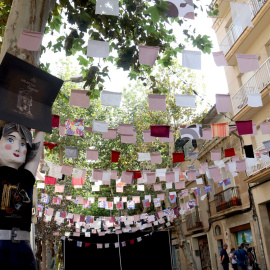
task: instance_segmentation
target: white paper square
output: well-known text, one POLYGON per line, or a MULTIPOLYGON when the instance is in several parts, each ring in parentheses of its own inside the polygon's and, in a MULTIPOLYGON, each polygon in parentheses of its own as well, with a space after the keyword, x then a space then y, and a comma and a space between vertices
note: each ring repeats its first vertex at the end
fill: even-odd
POLYGON ((107 90, 103 90, 101 93, 100 97, 101 103, 102 105, 116 107, 120 107, 121 101, 121 99, 122 93, 106 91, 107 90))
POLYGON ((168 183, 166 183, 166 189, 172 189, 172 182, 168 183))
POLYGON ((37 183, 37 188, 40 189, 44 189, 45 187, 45 183, 37 183))
POLYGON ((95 202, 95 197, 88 197, 88 201, 92 202, 91 203, 91 204, 95 202))
POLYGON ((165 176, 167 169, 165 168, 161 168, 163 169, 156 169, 156 177, 160 177, 161 176, 165 177, 165 176))
POLYGON ((92 191, 100 191, 100 185, 92 185, 92 191))
POLYGON ((96 14, 101 14, 115 16, 119 16, 119 0, 97 0, 96 3, 95 15, 96 14))
POLYGON ((108 58, 109 56, 109 42, 93 40, 88 40, 87 55, 87 56, 91 57, 104 58, 108 58))
POLYGON ((193 95, 175 94, 175 96, 176 106, 181 107, 197 108, 196 107, 195 101, 196 97, 197 96, 193 95))
POLYGON ((261 95, 260 93, 249 93, 251 94, 247 94, 248 100, 248 106, 253 107, 259 107, 263 106, 261 95))
POLYGON ((138 161, 150 161, 151 159, 150 153, 138 153, 138 161))
POLYGON ((149 200, 150 203, 151 201, 151 195, 145 195, 145 200, 149 200))
POLYGON ((108 131, 108 124, 106 122, 98 121, 93 121, 92 130, 93 132, 102 133, 107 133, 108 131))
POLYGON ((187 68, 201 70, 201 51, 197 51, 183 50, 182 53, 182 66, 187 68))
POLYGON ((232 18, 234 25, 241 26, 243 29, 247 27, 248 26, 253 27, 252 21, 251 10, 249 4, 246 3, 234 2, 231 1, 230 3, 232 18))
POLYGON ((145 186, 143 185, 137 185, 137 190, 140 191, 144 191, 145 190, 145 186))

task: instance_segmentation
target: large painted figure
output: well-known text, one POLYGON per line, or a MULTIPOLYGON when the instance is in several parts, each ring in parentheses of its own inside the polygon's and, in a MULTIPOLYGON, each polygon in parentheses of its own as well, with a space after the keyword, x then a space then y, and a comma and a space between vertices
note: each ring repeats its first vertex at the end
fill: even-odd
POLYGON ((32 211, 32 206, 33 186, 35 182, 35 177, 39 162, 45 133, 37 131, 33 143, 31 133, 26 127, 12 123, 8 123, 0 127, 0 269, 19 269, 36 270, 36 264, 30 244, 30 231, 32 211))

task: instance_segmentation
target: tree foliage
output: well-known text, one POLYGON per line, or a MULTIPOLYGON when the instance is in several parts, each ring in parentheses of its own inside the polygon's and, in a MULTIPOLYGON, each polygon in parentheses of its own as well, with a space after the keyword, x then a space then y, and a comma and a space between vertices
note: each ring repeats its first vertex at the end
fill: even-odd
MULTIPOLYGON (((172 65, 174 60, 181 51, 185 48, 185 44, 184 40, 178 44, 175 36, 173 33, 173 25, 178 24, 187 40, 192 42, 193 46, 201 50, 205 53, 209 53, 212 47, 212 43, 207 35, 197 35, 195 28, 188 26, 188 20, 180 18, 168 18, 166 14, 168 7, 167 1, 160 0, 149 1, 133 0, 120 0, 119 4, 120 10, 119 16, 97 15, 95 12, 96 0, 58 0, 54 8, 50 14, 46 29, 46 34, 58 35, 56 42, 49 42, 46 48, 42 47, 42 51, 51 50, 55 52, 65 51, 67 56, 76 55, 81 68, 85 81, 84 87, 89 87, 89 95, 96 98, 98 97, 98 92, 103 89, 103 85, 105 77, 109 76, 108 64, 112 63, 118 68, 129 71, 129 78, 134 79, 141 77, 145 77, 151 73, 152 68, 148 66, 139 64, 137 45, 160 46, 158 61, 163 67, 168 67, 172 65), (110 42, 110 58, 102 60, 99 64, 92 58, 86 57, 87 45, 87 39, 90 39, 110 42)), ((0 19, 2 23, 2 30, 0 34, 3 39, 3 32, 12 2, 11 0, 4 0, 1 5, 0 19)), ((195 12, 199 8, 203 9, 205 6, 201 0, 194 0, 195 12)))

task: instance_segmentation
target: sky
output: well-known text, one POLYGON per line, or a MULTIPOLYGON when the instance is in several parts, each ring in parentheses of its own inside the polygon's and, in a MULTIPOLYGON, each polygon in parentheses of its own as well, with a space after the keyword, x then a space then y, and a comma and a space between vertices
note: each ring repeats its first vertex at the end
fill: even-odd
MULTIPOLYGON (((197 70, 193 70, 196 74, 198 79, 203 81, 206 87, 206 99, 211 105, 215 104, 215 93, 228 94, 228 89, 226 80, 225 76, 224 67, 217 67, 214 62, 212 54, 202 54, 202 70, 198 71, 197 70)), ((188 20, 188 25, 190 24, 196 28, 197 34, 208 35, 213 43, 213 47, 212 52, 220 51, 217 41, 215 33, 212 27, 213 22, 211 18, 207 18, 207 14, 200 12, 195 20, 188 20)), ((122 92, 123 88, 127 86, 130 82, 128 78, 128 72, 125 72, 115 67, 111 66, 109 75, 111 80, 106 80, 105 85, 106 90, 118 92, 122 92)), ((48 51, 41 56, 41 62, 50 62, 50 72, 55 75, 57 74, 58 63, 60 59, 65 59, 65 55, 64 52, 59 53, 55 53, 48 51)), ((176 24, 173 27, 174 33, 179 43, 183 41, 184 37, 182 33, 182 27, 176 24)), ((45 45, 52 39, 57 39, 57 33, 56 34, 52 37, 49 35, 45 36, 43 41, 43 45, 45 45)), ((199 50, 192 47, 192 45, 187 44, 186 49, 191 50, 199 50)), ((75 64, 77 63, 76 57, 70 57, 75 64)), ((179 63, 182 63, 181 54, 179 54, 178 59, 179 63)), ((203 0, 206 5, 212 0, 203 0)))

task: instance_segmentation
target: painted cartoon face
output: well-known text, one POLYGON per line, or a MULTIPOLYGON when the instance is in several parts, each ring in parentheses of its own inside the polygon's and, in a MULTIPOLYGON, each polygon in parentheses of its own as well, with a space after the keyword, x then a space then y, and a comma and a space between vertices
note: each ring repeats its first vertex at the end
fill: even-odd
POLYGON ((11 167, 17 169, 25 162, 27 151, 27 147, 25 138, 21 136, 18 132, 13 132, 6 136, 6 137, 2 136, 0 140, 0 166, 6 166, 11 167))

